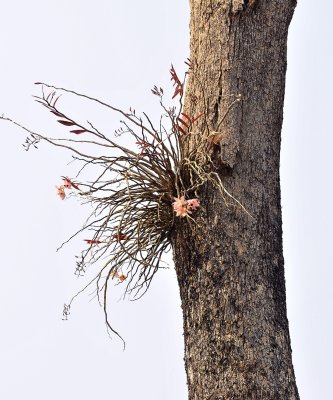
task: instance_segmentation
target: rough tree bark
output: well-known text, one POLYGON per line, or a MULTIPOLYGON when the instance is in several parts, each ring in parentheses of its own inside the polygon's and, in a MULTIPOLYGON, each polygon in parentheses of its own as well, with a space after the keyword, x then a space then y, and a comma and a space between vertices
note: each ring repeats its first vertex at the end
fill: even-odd
POLYGON ((194 116, 205 111, 210 130, 217 132, 212 150, 225 186, 246 208, 254 218, 249 217, 240 207, 228 207, 217 189, 207 184, 200 192, 201 211, 198 226, 180 222, 172 237, 175 263, 179 284, 184 320, 185 360, 190 400, 271 399, 299 399, 294 375, 286 309, 279 172, 280 138, 282 122, 286 64, 286 48, 288 28, 297 0, 190 0, 191 12, 191 61, 196 74, 190 74, 186 95, 185 109, 194 116), (232 107, 226 119, 220 124, 223 115, 236 94, 241 94, 241 101, 232 107))

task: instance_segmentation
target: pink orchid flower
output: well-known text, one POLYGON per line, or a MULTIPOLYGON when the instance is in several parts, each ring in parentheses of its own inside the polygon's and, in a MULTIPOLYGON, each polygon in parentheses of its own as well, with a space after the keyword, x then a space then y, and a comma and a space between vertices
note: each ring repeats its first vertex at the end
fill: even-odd
POLYGON ((176 213, 176 216, 183 217, 187 215, 192 213, 192 210, 196 210, 199 207, 200 203, 198 199, 193 199, 185 200, 185 199, 184 195, 179 198, 174 197, 174 201, 172 204, 173 208, 176 213))
POLYGON ((67 189, 71 189, 73 188, 79 190, 81 189, 79 187, 78 184, 74 183, 71 179, 65 176, 62 176, 63 182, 63 186, 67 189))
POLYGON ((186 216, 188 212, 187 207, 187 203, 184 196, 179 197, 181 198, 174 198, 173 207, 174 211, 176 212, 176 216, 178 216, 182 217, 186 216))
POLYGON ((200 201, 197 199, 190 199, 187 201, 187 205, 190 210, 196 210, 200 205, 200 201))
POLYGON ((71 189, 72 187, 72 183, 68 178, 64 178, 63 181, 63 186, 67 189, 71 189))

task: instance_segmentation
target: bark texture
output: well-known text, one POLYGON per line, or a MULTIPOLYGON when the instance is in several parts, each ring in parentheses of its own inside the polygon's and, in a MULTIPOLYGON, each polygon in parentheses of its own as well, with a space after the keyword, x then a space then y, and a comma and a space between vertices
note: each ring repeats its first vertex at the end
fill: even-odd
POLYGON ((295 0, 191 0, 191 60, 196 73, 189 76, 185 106, 188 113, 196 115, 204 111, 207 116, 206 121, 210 131, 215 133, 212 151, 217 161, 219 172, 226 188, 243 204, 253 217, 249 217, 240 207, 228 207, 219 192, 208 184, 200 191, 201 209, 198 215, 198 225, 190 225, 183 220, 179 220, 172 239, 176 269, 178 277, 184 320, 185 360, 190 400, 273 399, 299 399, 292 363, 286 305, 280 196, 279 162, 286 65, 286 45, 289 24, 296 4, 295 0), (236 94, 241 94, 241 101, 233 106, 223 122, 222 118, 236 94))

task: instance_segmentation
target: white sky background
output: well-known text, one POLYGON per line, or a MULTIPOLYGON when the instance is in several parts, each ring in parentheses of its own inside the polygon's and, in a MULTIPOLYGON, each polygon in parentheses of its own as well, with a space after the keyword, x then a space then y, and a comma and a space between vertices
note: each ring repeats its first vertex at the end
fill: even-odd
MULTIPOLYGON (((54 249, 84 222, 85 211, 73 198, 63 202, 54 194, 61 175, 70 175, 69 154, 43 144, 37 151, 24 152, 22 146, 25 136, 20 130, 0 122, 2 150, 1 164, 2 206, 0 306, 1 323, 0 338, 0 398, 8 400, 108 399, 186 400, 181 311, 174 269, 162 271, 156 278, 149 293, 139 302, 113 302, 110 311, 114 327, 126 338, 127 348, 123 353, 120 340, 109 340, 104 327, 102 309, 85 293, 74 303, 69 322, 61 321, 62 306, 81 285, 73 275, 76 254, 82 249, 82 241, 76 240, 58 254, 54 249)), ((0 19, 0 112, 50 136, 61 129, 50 114, 33 102, 31 95, 40 93, 32 82, 42 81, 83 92, 124 108, 131 106, 157 116, 156 98, 149 93, 154 84, 170 88, 169 66, 172 61, 179 72, 185 68, 183 62, 188 56, 188 34, 189 12, 187 2, 143 0, 51 1, 39 0, 13 1, 2 4, 0 19)), ((290 31, 286 101, 282 148, 282 188, 288 312, 297 381, 302 400, 327 400, 331 397, 332 321, 332 275, 331 228, 333 224, 331 174, 331 138, 332 49, 331 2, 322 0, 320 7, 309 0, 302 0, 296 10, 290 31)), ((116 116, 92 108, 90 112, 78 103, 72 109, 76 114, 90 119, 112 132, 118 125, 116 116)))

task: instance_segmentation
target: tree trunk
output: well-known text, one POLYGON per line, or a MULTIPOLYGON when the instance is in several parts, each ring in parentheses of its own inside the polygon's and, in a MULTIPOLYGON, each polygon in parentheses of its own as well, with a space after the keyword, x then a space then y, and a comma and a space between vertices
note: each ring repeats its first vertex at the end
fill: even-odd
MULTIPOLYGON (((286 307, 280 195, 279 162, 286 65, 286 48, 288 28, 297 0, 191 0, 191 62, 194 70, 189 76, 185 105, 186 111, 192 115, 206 112, 206 120, 200 129, 209 129, 213 133, 212 153, 218 164, 219 174, 227 190, 244 205, 250 216, 242 208, 228 205, 216 188, 208 184, 200 190, 201 209, 197 214, 197 226, 179 218, 172 238, 175 264, 179 283, 184 322, 185 360, 190 400, 271 399, 299 399, 292 363, 286 307), (223 121, 223 115, 239 93, 242 100, 233 105, 223 121)), ((191 149, 191 141, 185 146, 191 149)))

